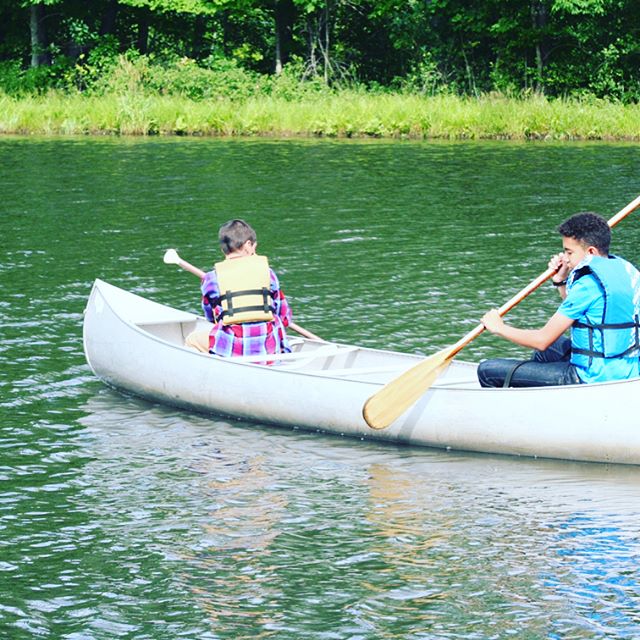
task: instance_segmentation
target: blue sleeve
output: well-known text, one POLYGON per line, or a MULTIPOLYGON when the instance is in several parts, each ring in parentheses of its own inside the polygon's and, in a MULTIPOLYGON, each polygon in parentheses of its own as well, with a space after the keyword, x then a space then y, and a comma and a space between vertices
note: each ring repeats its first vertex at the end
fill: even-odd
POLYGON ((602 293, 594 279, 590 276, 583 276, 572 285, 569 290, 565 299, 558 308, 557 312, 571 319, 575 320, 584 316, 593 306, 598 301, 602 299, 602 293))

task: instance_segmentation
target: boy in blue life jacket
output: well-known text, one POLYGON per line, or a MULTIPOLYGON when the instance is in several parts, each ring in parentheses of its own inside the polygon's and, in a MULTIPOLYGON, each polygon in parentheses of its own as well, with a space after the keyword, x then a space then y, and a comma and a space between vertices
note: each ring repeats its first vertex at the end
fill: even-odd
POLYGON ((495 309, 485 314, 481 321, 487 330, 515 343, 535 350, 532 360, 492 359, 481 362, 478 368, 478 379, 483 387, 521 387, 577 384, 629 379, 640 375, 640 272, 624 259, 609 254, 611 231, 605 219, 594 213, 584 212, 573 215, 558 227, 563 243, 563 252, 551 258, 548 267, 558 270, 551 279, 563 300, 556 312, 541 329, 521 329, 506 324, 495 309), (562 336, 569 328, 571 338, 562 336))

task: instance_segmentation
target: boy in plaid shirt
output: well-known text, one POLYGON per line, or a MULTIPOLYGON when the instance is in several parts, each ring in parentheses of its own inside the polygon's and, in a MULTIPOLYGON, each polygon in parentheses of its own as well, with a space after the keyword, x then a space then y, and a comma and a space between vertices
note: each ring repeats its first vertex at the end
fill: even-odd
MULTIPOLYGON (((195 331, 186 338, 186 345, 201 351, 224 357, 285 353, 290 351, 285 329, 291 320, 291 311, 275 273, 269 268, 269 285, 266 299, 270 299, 269 313, 262 312, 257 315, 265 315, 265 319, 253 321, 225 322, 225 316, 233 315, 233 304, 221 290, 219 284, 220 276, 215 269, 206 273, 201 285, 202 297, 202 305, 205 315, 214 325, 209 333, 195 331)), ((222 251, 225 256, 225 263, 220 263, 219 270, 229 260, 241 260, 256 255, 257 238, 254 229, 243 220, 235 219, 223 224, 219 231, 219 238, 222 251)))

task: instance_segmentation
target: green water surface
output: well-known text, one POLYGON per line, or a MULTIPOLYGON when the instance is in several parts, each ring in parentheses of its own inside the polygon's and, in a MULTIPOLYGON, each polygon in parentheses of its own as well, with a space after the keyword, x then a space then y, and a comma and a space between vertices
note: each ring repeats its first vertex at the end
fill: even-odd
MULTIPOLYGON (((2 138, 0 218, 0 639, 147 640, 272 638, 338 640, 536 638, 632 638, 640 636, 640 468, 509 458, 385 445, 189 414, 118 394, 95 380, 84 360, 81 339, 82 310, 95 277, 173 306, 198 311, 198 282, 193 276, 161 262, 165 248, 174 247, 190 262, 207 269, 217 258, 217 226, 233 217, 244 217, 258 230, 259 250, 268 255, 291 302, 296 322, 329 340, 429 354, 469 332, 488 308, 500 305, 540 273, 560 246, 555 226, 573 212, 591 209, 610 217, 640 193, 640 149, 635 145, 152 139, 54 139, 2 138)), ((540 325, 556 307, 558 293, 545 286, 509 314, 515 323, 540 325)), ((612 250, 640 263, 640 214, 632 214, 615 230, 612 250)), ((481 336, 460 354, 467 359, 524 352, 493 337, 481 336)))

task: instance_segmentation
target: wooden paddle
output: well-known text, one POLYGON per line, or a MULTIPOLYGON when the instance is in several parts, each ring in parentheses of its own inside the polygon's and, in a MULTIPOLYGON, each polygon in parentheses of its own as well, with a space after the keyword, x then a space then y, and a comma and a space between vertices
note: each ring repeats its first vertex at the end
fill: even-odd
MULTIPOLYGON (((365 402, 363 409, 363 416, 370 428, 382 429, 387 427, 417 401, 429 388, 450 363, 454 356, 484 331, 484 326, 480 324, 452 346, 442 350, 424 360, 388 383, 365 402)), ((499 308, 500 317, 504 315, 535 290, 554 274, 554 270, 548 269, 499 308)), ((640 195, 608 221, 609 226, 613 227, 633 211, 640 206, 640 195)))
MULTIPOLYGON (((164 264, 174 264, 191 273, 203 280, 205 276, 205 272, 187 262, 180 258, 180 257, 175 249, 168 249, 165 253, 163 258, 164 264)), ((290 321, 288 327, 305 337, 310 339, 325 342, 324 340, 296 324, 290 321)))

